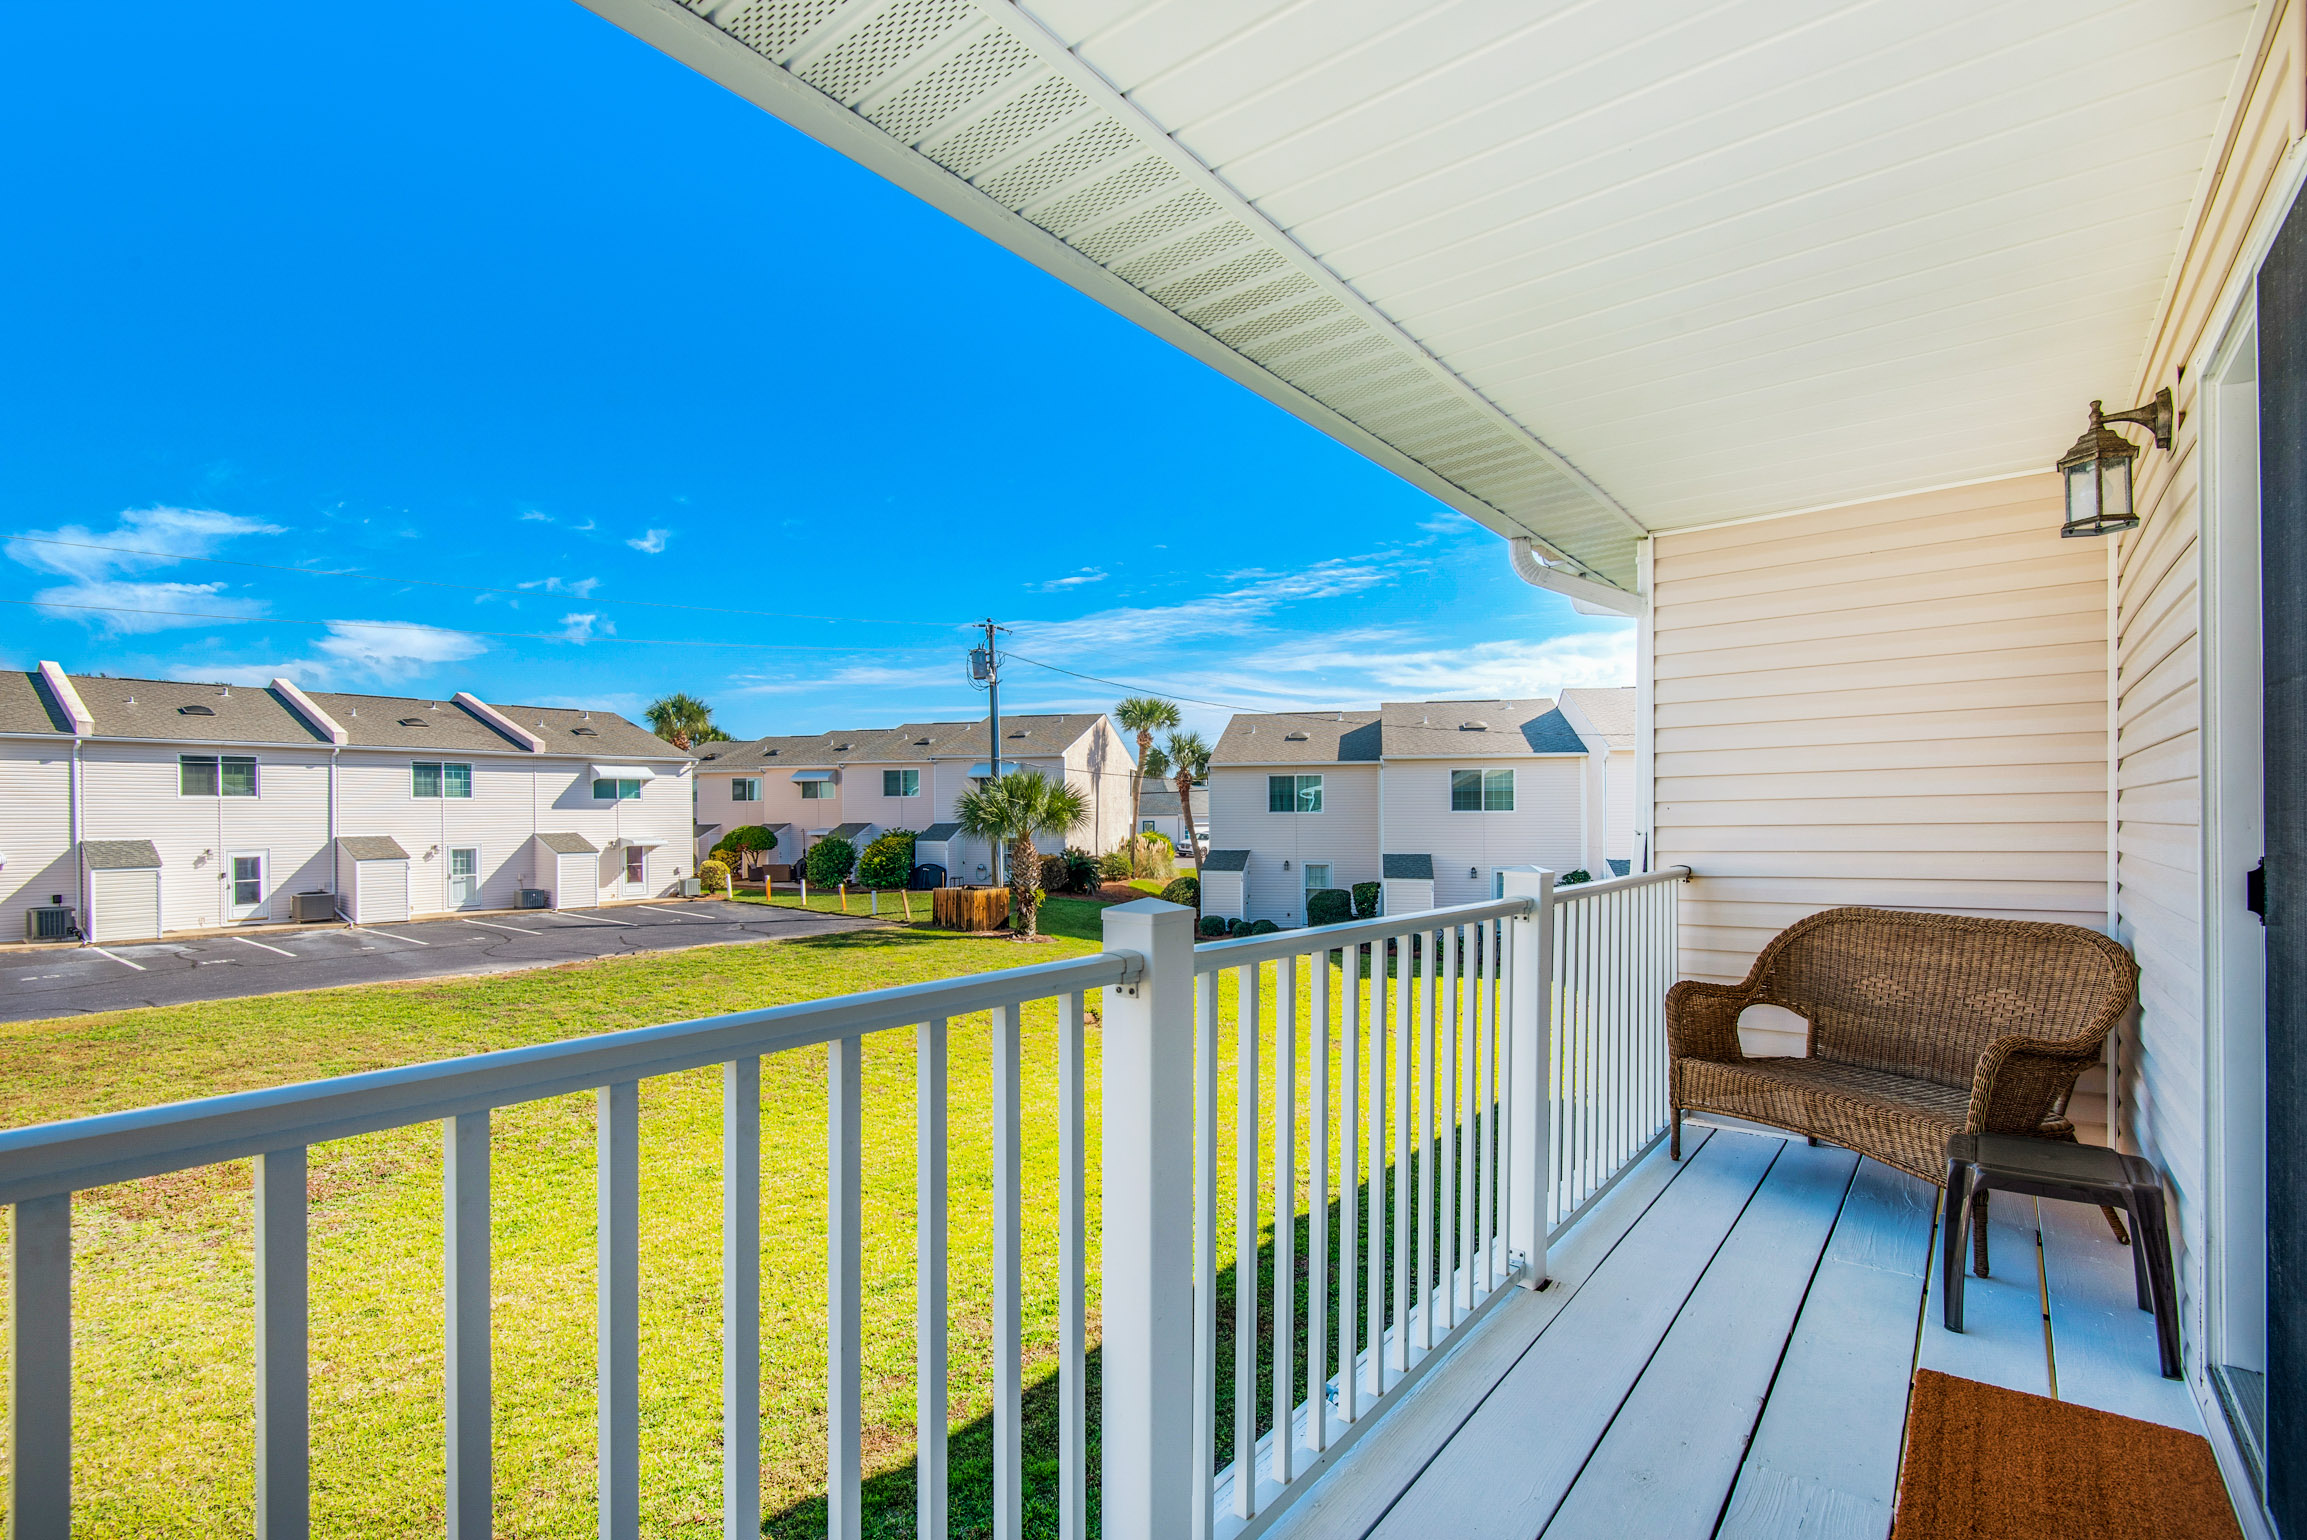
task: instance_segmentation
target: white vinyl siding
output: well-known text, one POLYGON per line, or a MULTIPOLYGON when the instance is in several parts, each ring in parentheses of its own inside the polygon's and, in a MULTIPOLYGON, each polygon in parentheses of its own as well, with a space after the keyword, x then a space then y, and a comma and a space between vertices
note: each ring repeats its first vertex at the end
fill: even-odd
POLYGON ((1244 875, 1245 919, 1267 919, 1290 926, 1304 923, 1302 871, 1308 862, 1330 865, 1333 886, 1342 888, 1379 880, 1379 766, 1373 762, 1323 766, 1323 810, 1319 815, 1269 812, 1268 776, 1285 773, 1265 767, 1213 766, 1208 785, 1210 849, 1250 849, 1250 868, 1244 875))
POLYGON ((2051 473, 1656 540, 1654 584, 1656 840, 1661 863, 1688 863, 1699 877, 1683 897, 1683 974, 1735 980, 1770 936, 1804 915, 1842 903, 2059 921, 2105 930, 2107 915, 2107 545, 2060 538, 2060 484, 2051 473))
POLYGON ((89 938, 96 943, 149 939, 161 934, 160 871, 152 869, 96 870, 90 873, 89 938))
POLYGON ((1493 895, 1497 866, 1539 864, 1561 873, 1584 862, 1584 754, 1522 759, 1509 766, 1470 766, 1443 761, 1389 760, 1384 767, 1383 854, 1432 856, 1431 903, 1443 905, 1483 901, 1493 895), (1502 775, 1512 775, 1515 794, 1513 809, 1472 813, 1453 810, 1453 776, 1469 773, 1482 778, 1486 789, 1502 775))
POLYGON ((472 795, 473 768, 469 763, 437 762, 413 762, 411 766, 411 794, 417 799, 469 799, 472 795))
POLYGON ((16 742, 0 744, 0 852, 7 859, 0 869, 0 941, 20 940, 26 933, 25 910, 47 905, 55 894, 67 906, 81 907, 79 862, 71 844, 69 794, 70 746, 16 742))

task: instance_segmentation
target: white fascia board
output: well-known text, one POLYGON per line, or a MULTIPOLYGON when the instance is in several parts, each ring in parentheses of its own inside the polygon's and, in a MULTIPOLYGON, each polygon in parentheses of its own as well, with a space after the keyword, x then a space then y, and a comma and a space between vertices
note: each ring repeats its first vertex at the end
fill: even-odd
POLYGON ((453 697, 453 701, 472 715, 521 744, 531 753, 540 752, 543 748, 543 740, 531 731, 520 727, 506 716, 467 691, 459 691, 453 697))
MULTIPOLYGON (((579 0, 587 9, 970 227, 1498 534, 1545 538, 1184 320, 1070 246, 747 47, 673 0, 579 0)), ((1143 115, 1127 98, 1021 10, 987 8, 1003 26, 1169 155, 1191 181, 1256 228, 1274 231, 1271 222, 1143 115)), ((1283 232, 1275 235, 1322 288, 1398 337, 1469 405, 1516 435, 1640 537, 1649 530, 1570 462, 1449 370, 1283 232)), ((1553 552, 1588 573, 1596 570, 1570 552, 1553 552)), ((1591 578, 1597 591, 1616 596, 1622 591, 1591 578)))
POLYGON ((38 665, 38 673, 54 699, 70 721, 74 735, 84 737, 93 733, 93 717, 63 669, 55 662, 43 660, 38 665))
POLYGON ((334 745, 343 746, 348 742, 349 735, 345 729, 319 707, 292 681, 283 677, 272 680, 270 687, 334 745))

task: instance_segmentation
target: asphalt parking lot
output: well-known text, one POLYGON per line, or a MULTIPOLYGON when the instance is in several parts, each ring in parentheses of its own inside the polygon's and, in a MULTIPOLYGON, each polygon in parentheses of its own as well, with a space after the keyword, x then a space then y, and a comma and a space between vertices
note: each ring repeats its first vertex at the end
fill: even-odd
POLYGON ((495 912, 371 927, 318 926, 102 946, 20 945, 0 949, 0 1022, 401 980, 514 970, 607 956, 725 943, 773 940, 862 928, 873 920, 711 900, 572 911, 495 912))

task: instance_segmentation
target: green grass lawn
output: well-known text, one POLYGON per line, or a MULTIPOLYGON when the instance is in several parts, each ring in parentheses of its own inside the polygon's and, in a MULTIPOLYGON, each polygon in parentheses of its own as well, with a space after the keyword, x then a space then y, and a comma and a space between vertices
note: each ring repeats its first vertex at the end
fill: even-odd
MULTIPOLYGON (((783 942, 608 959, 514 974, 337 990, 0 1026, 0 1127, 38 1122, 1048 960, 1094 950, 1100 907, 1059 898, 1045 906, 1039 947, 896 925, 783 942)), ((75 1199, 76 1521, 85 1535, 247 1533, 252 1511, 250 1176, 245 1162, 85 1192, 75 1199)), ((436 1535, 442 1525, 441 1133, 432 1124, 316 1146, 311 1155, 313 1470, 316 1533, 436 1535)), ((508 1537, 594 1533, 593 1098, 576 1095, 499 1110, 492 1131, 497 1530, 508 1537)), ((710 1069, 646 1081, 642 1087, 642 1529, 653 1536, 717 1524, 719 1465, 719 1074, 710 1069)), ((821 1533, 824 1436, 825 1054, 819 1048, 763 1062, 762 1380, 765 1532, 821 1533)), ((868 1041, 865 1059, 864 1415, 870 1534, 911 1533, 913 1426, 913 1034, 889 1031, 868 1041)), ((984 1016, 951 1023, 952 1397, 955 1534, 983 1533, 990 1500, 990 1041, 984 1016)), ((1046 1003, 1024 1013, 1025 1324, 1031 1531, 1055 1533, 1056 1014, 1046 1003)), ((1098 1205, 1095 998, 1089 1034, 1090 1212, 1098 1205)), ((1231 1084, 1233 994, 1221 991, 1221 1078, 1231 1084)), ((1270 1288, 1272 1197, 1262 1177, 1260 1266, 1270 1288)), ((1221 1150, 1230 1137, 1231 1088, 1221 1090, 1221 1150)), ((1260 1066, 1271 1106, 1273 1027, 1260 1066)))

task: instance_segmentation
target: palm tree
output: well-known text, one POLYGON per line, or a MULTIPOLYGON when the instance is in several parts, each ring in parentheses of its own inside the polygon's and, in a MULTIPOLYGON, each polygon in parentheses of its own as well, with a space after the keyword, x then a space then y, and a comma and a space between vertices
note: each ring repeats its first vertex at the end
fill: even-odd
POLYGON ((1008 848, 1012 907, 1024 918, 1024 932, 1030 938, 1038 935, 1039 856, 1035 844, 1036 834, 1063 835, 1088 819, 1090 803, 1082 791, 1063 781, 1051 781, 1035 771, 1019 769, 965 790, 956 801, 955 817, 963 833, 1008 848))
POLYGON ((654 733, 685 752, 700 742, 729 741, 730 735, 713 724, 711 708, 703 701, 684 692, 675 692, 652 703, 643 714, 654 733))
POLYGON ((1137 870, 1142 822, 1142 786, 1145 775, 1160 773, 1149 761, 1155 752, 1154 736, 1157 731, 1177 729, 1182 719, 1176 704, 1158 697, 1136 696, 1119 701, 1112 714, 1124 729, 1134 732, 1137 744, 1139 774, 1134 777, 1129 841, 1132 873, 1137 870))
POLYGON ((1200 862, 1199 845, 1191 808, 1191 789, 1197 781, 1206 781, 1212 749, 1197 733, 1172 731, 1168 737, 1165 752, 1172 765, 1188 844, 1198 869, 1200 862))

